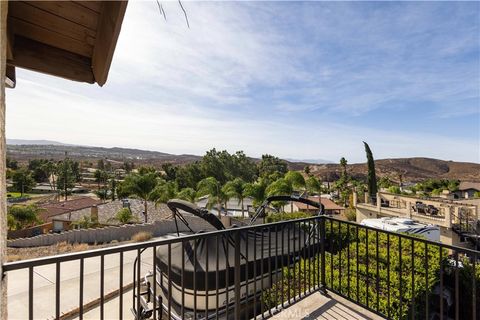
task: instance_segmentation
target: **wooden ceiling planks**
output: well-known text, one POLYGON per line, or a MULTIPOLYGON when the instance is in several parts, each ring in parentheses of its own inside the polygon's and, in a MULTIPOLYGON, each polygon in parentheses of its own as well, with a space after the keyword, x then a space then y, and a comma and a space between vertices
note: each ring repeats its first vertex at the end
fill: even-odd
POLYGON ((69 1, 28 1, 29 5, 45 11, 55 15, 61 18, 72 22, 78 24, 91 30, 96 32, 98 20, 98 13, 91 10, 75 2, 69 1))
POLYGON ((17 35, 15 40, 14 65, 19 67, 53 75, 76 81, 91 83, 95 82, 90 65, 90 59, 85 57, 29 39, 17 35))
MULTIPOLYGON (((96 35, 96 31, 93 31, 83 26, 33 6, 24 2, 12 2, 9 8, 10 19, 17 18, 12 21, 14 30, 17 19, 27 23, 29 25, 28 29, 34 29, 38 28, 47 30, 51 32, 58 33, 64 36, 61 40, 64 41, 70 41, 64 37, 71 38, 75 44, 64 44, 65 47, 58 47, 64 49, 68 49, 68 46, 75 48, 76 46, 80 46, 80 50, 75 53, 82 54, 86 48, 86 57, 91 56, 96 35)), ((45 31, 36 31, 35 33, 45 34, 45 31)), ((21 34, 24 36, 28 36, 28 34, 21 34)), ((49 43, 48 44, 56 46, 55 44, 49 43)), ((24 25, 22 29, 26 28, 24 25)))
POLYGON ((8 47, 9 56, 7 62, 10 67, 17 66, 62 77, 73 80, 91 83, 96 82, 101 86, 106 82, 116 44, 127 5, 127 1, 94 1, 48 1, 44 2, 28 1, 17 2, 11 1, 9 5, 8 20, 8 33, 12 35, 8 47))
POLYGON ((11 17, 9 21, 10 25, 13 29, 16 36, 22 36, 55 47, 78 54, 85 57, 91 57, 93 50, 93 46, 83 41, 77 40, 59 33, 39 26, 26 21, 11 17))
POLYGON ((86 0, 88 1, 73 1, 73 2, 85 7, 97 13, 99 13, 101 12, 102 2, 104 1, 90 1, 86 0))

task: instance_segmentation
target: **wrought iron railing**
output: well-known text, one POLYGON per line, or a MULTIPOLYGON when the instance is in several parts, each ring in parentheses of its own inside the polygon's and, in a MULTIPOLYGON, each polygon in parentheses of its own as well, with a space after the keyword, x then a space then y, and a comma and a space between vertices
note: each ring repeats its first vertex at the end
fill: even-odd
POLYGON ((310 293, 331 291, 377 314, 390 319, 476 319, 479 314, 479 288, 480 271, 478 259, 480 252, 434 242, 404 234, 383 231, 326 216, 316 217, 188 235, 43 258, 7 263, 3 267, 3 271, 10 276, 9 283, 15 285, 17 291, 26 293, 26 305, 22 311, 17 304, 9 305, 10 318, 46 318, 38 311, 45 308, 45 301, 38 298, 35 293, 38 288, 37 271, 47 265, 51 266, 53 298, 49 301, 52 315, 57 319, 73 317, 81 319, 86 312, 94 310, 100 318, 175 319, 264 318, 284 309, 310 293), (69 268, 74 261, 78 263, 78 275, 63 282, 62 272, 77 273, 69 268), (99 281, 86 281, 86 270, 93 267, 99 281), (73 294, 78 300, 73 307, 62 303, 73 294), (18 290, 19 275, 24 274, 25 291, 18 290), (110 306, 106 312, 107 303, 115 303, 116 313, 112 313, 110 306), (91 299, 90 291, 98 291, 98 297, 91 299), (131 299, 124 300, 125 294, 131 294, 131 299), (133 313, 124 314, 130 306, 133 313), (105 280, 113 277, 115 281, 105 280))

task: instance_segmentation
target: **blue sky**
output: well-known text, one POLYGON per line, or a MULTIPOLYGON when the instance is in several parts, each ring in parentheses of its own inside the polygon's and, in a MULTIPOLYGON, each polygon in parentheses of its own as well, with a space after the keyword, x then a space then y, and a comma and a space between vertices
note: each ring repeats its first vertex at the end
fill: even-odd
POLYGON ((213 147, 230 151, 241 150, 252 156, 269 153, 288 158, 337 160, 344 155, 351 162, 364 162, 363 140, 368 141, 376 158, 389 158, 423 156, 451 160, 480 162, 480 2, 185 2, 191 29, 186 24, 178 2, 162 2, 167 16, 166 22, 159 14, 156 2, 130 2, 107 83, 103 88, 58 79, 26 71, 19 71, 17 88, 8 92, 7 138, 46 139, 87 145, 133 147, 175 153, 201 154, 213 147))

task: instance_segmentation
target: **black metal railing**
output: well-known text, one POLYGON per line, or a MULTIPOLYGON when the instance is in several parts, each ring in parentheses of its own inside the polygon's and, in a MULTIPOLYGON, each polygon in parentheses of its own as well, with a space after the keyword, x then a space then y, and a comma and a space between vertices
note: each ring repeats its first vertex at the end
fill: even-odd
POLYGON ((81 318, 87 312, 96 312, 97 318, 176 319, 234 319, 266 318, 313 293, 330 291, 386 318, 395 319, 476 319, 479 314, 479 252, 430 241, 408 235, 379 230, 326 216, 315 217, 187 235, 75 253, 8 263, 3 266, 4 272, 9 275, 10 286, 14 283, 16 292, 25 292, 26 308, 20 309, 17 302, 8 305, 11 318, 45 318, 53 315, 56 319, 81 318), (50 310, 46 310, 45 300, 37 295, 40 279, 37 275, 40 271, 49 273, 54 298, 48 301, 50 310), (78 263, 78 276, 63 281, 62 272, 74 273, 72 265, 78 263), (25 277, 25 290, 18 289, 19 277, 25 277), (72 307, 72 296, 79 299, 72 307), (125 294, 131 295, 131 300, 125 300, 125 294), (100 292, 92 298, 91 292, 100 292), (127 315, 128 308, 133 312, 127 315))

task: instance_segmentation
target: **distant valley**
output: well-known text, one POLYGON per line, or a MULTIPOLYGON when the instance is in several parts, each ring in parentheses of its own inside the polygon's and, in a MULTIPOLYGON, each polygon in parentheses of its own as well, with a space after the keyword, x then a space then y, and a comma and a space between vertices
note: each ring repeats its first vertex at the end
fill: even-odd
MULTIPOLYGON (((176 155, 161 152, 118 147, 110 148, 72 145, 64 144, 60 142, 44 140, 25 140, 13 139, 7 141, 7 157, 25 163, 32 159, 45 158, 57 160, 63 159, 66 152, 71 159, 95 162, 100 159, 108 159, 114 162, 133 161, 137 166, 148 165, 159 167, 164 163, 170 163, 181 165, 201 160, 201 156, 188 154, 176 155)), ((401 174, 403 181, 417 182, 429 178, 459 179, 465 181, 480 181, 480 164, 463 162, 449 161, 421 157, 416 158, 382 159, 376 160, 376 170, 379 177, 387 176, 397 182, 401 174)), ((323 160, 312 160, 298 161, 288 158, 287 162, 291 170, 303 170, 307 164, 310 168, 311 173, 325 181, 334 181, 342 174, 340 165, 332 163, 321 163, 329 161, 323 160)), ((350 175, 359 178, 365 178, 367 171, 366 163, 348 165, 347 170, 350 175)), ((251 158, 256 162, 260 159, 251 158)))

